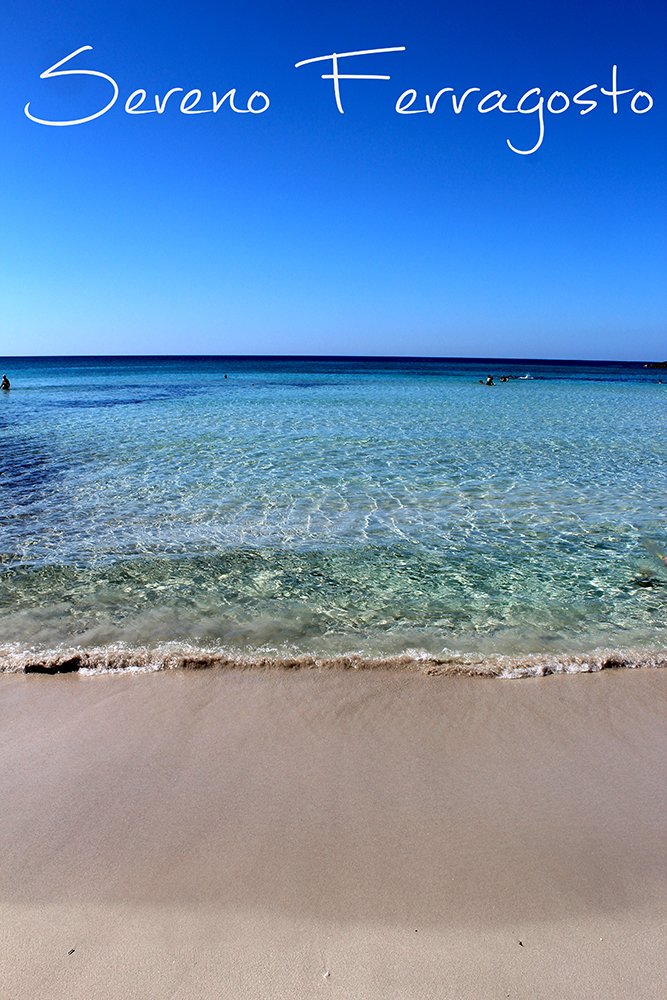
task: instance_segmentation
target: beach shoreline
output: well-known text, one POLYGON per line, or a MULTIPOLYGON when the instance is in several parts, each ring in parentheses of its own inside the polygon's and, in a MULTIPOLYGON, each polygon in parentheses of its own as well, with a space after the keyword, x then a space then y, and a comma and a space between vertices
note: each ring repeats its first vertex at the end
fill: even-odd
POLYGON ((310 997, 322 990, 335 997, 540 997, 662 996, 666 902, 667 673, 661 670, 617 670, 507 682, 481 678, 312 669, 300 671, 195 671, 50 677, 15 674, 0 678, 3 753, 2 976, 8 998, 161 997, 310 997))
POLYGON ((129 646, 121 642, 103 646, 65 645, 55 648, 41 648, 12 643, 0 644, 0 673, 49 674, 91 674, 213 670, 222 671, 379 671, 412 673, 431 676, 460 676, 507 679, 521 679, 559 674, 588 673, 619 669, 667 669, 667 650, 656 648, 616 647, 566 650, 555 648, 548 652, 496 652, 449 650, 445 648, 437 654, 427 650, 409 649, 401 652, 377 654, 354 651, 320 655, 302 651, 254 650, 232 650, 186 642, 136 646, 129 646))

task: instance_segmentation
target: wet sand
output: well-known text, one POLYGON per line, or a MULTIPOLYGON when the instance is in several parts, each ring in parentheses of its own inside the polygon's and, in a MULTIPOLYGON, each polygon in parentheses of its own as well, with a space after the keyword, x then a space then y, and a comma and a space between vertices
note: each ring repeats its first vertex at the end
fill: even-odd
POLYGON ((132 675, 0 676, 0 830, 0 980, 7 1000, 214 998, 523 998, 664 997, 667 974, 664 943, 667 912, 667 671, 646 669, 509 681, 372 672, 169 672, 132 675))

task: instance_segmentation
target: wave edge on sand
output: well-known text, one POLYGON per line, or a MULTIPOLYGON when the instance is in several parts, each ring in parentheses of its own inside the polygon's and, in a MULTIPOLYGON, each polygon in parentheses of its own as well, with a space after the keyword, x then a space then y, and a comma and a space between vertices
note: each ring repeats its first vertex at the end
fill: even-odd
POLYGON ((477 655, 446 650, 439 656, 416 650, 408 650, 400 654, 370 656, 358 652, 329 656, 279 654, 274 651, 243 653, 178 644, 164 644, 152 647, 116 645, 46 649, 27 648, 18 644, 0 644, 0 673, 32 673, 45 674, 80 673, 86 675, 114 673, 143 673, 170 670, 286 671, 299 670, 381 670, 418 673, 432 676, 455 675, 516 679, 556 674, 591 673, 609 669, 667 668, 667 650, 625 649, 598 648, 588 653, 554 653, 477 655))

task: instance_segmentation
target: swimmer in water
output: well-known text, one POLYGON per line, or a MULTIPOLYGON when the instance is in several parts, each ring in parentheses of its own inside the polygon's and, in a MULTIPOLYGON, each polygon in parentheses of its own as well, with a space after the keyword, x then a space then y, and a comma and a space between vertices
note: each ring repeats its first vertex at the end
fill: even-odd
POLYGON ((10 382, 6 375, 2 375, 2 381, 0 387, 3 390, 9 390, 10 388, 10 382))
POLYGON ((492 386, 494 385, 493 378, 490 374, 487 378, 486 383, 487 386, 492 386))

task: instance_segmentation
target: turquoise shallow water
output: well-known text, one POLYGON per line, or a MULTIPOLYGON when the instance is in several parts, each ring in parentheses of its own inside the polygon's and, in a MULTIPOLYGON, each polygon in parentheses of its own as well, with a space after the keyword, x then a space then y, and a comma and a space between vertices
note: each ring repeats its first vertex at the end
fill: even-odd
POLYGON ((436 657, 452 649, 479 656, 589 653, 595 649, 667 650, 667 570, 657 555, 667 543, 666 387, 657 384, 662 372, 635 365, 361 359, 164 358, 12 359, 2 361, 13 388, 0 396, 1 471, 0 616, 5 664, 36 649, 178 648, 225 651, 231 655, 396 656, 409 650, 436 657), (478 384, 487 374, 523 376, 490 388, 478 384))

